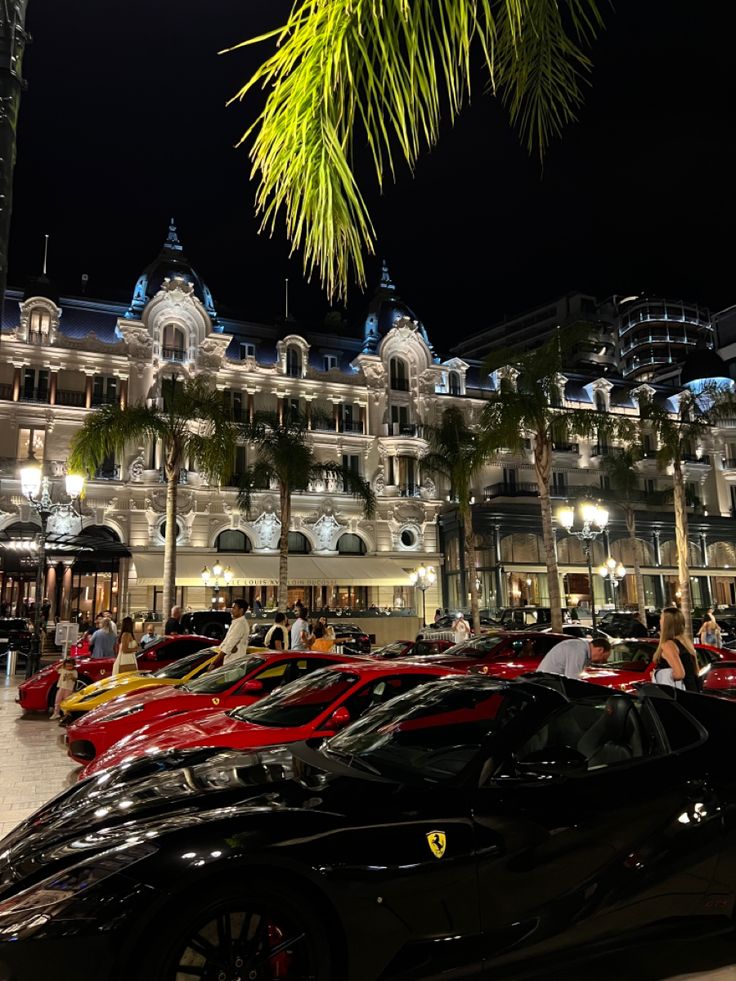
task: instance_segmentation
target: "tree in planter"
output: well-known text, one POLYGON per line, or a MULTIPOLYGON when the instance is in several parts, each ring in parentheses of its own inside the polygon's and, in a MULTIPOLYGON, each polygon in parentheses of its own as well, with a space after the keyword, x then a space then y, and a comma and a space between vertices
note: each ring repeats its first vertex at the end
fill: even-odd
POLYGON ((250 509, 254 492, 269 488, 272 482, 278 483, 281 523, 278 598, 278 609, 284 612, 287 608, 288 590, 288 538, 290 526, 292 494, 308 492, 311 481, 332 479, 342 483, 345 490, 362 502, 364 514, 369 518, 375 512, 376 500, 370 485, 356 472, 334 461, 318 462, 310 444, 306 422, 303 418, 291 415, 280 424, 277 415, 259 412, 252 423, 240 427, 240 438, 254 445, 258 454, 256 462, 248 466, 241 478, 239 502, 243 509, 250 509))
POLYGON ((284 26, 236 47, 275 39, 275 49, 233 99, 242 100, 251 89, 267 91, 265 105, 242 139, 254 136, 251 154, 254 175, 258 175, 257 207, 263 216, 263 227, 271 232, 282 215, 294 249, 303 247, 305 272, 318 267, 329 294, 345 295, 351 271, 364 284, 363 251, 374 252, 375 230, 356 176, 354 141, 366 142, 379 185, 394 175, 398 156, 413 170, 420 156, 438 141, 443 110, 452 122, 470 97, 471 79, 479 65, 488 73, 488 91, 501 97, 530 149, 541 153, 575 115, 591 65, 587 51, 603 22, 596 0, 567 0, 563 3, 496 0, 323 0, 296 0, 284 26))
POLYGON ((117 404, 106 405, 89 414, 71 441, 69 467, 92 473, 110 457, 121 458, 129 446, 146 441, 161 441, 164 477, 166 484, 166 516, 163 581, 163 609, 166 614, 175 601, 176 577, 176 532, 177 499, 181 467, 189 460, 212 484, 227 480, 232 470, 236 444, 236 432, 220 393, 211 389, 206 379, 199 377, 180 381, 175 376, 162 379, 162 397, 159 405, 137 404, 122 407, 117 404))
MULTIPOLYGON (((458 408, 453 407, 444 410, 439 426, 425 426, 424 431, 430 445, 430 452, 422 460, 422 469, 443 475, 449 484, 451 500, 456 504, 459 521, 461 546, 465 557, 465 568, 471 600, 471 614, 473 629, 476 633, 480 633, 480 619, 478 590, 476 582, 476 560, 475 537, 472 525, 471 499, 475 480, 480 476, 487 462, 488 452, 485 447, 482 432, 476 432, 468 426, 463 412, 458 408)), ((461 595, 465 596, 465 584, 461 578, 461 595)))
POLYGON ((603 459, 603 469, 610 481, 611 489, 614 493, 617 506, 623 511, 627 530, 632 545, 636 594, 639 617, 642 624, 647 627, 646 608, 638 540, 636 533, 636 516, 635 503, 641 499, 640 476, 635 464, 642 458, 643 454, 639 448, 625 447, 613 451, 603 459))
POLYGON ((639 402, 642 428, 656 437, 657 447, 657 461, 660 471, 671 471, 673 490, 676 546, 678 565, 678 587, 681 595, 680 605, 686 624, 690 623, 692 608, 690 586, 690 573, 688 549, 688 489, 686 483, 686 466, 688 458, 692 458, 696 449, 701 449, 710 436, 714 427, 723 419, 732 417, 736 411, 736 394, 727 386, 715 382, 703 384, 696 389, 687 389, 669 401, 675 404, 674 412, 654 401, 642 391, 639 402))
POLYGON ((550 489, 551 485, 553 452, 556 446, 564 445, 574 436, 586 438, 615 437, 625 438, 631 432, 631 424, 605 412, 564 407, 560 388, 562 364, 580 342, 580 338, 590 333, 590 327, 574 325, 552 337, 546 344, 523 354, 513 351, 499 352, 486 362, 485 370, 498 372, 499 386, 482 412, 481 427, 484 431, 484 445, 489 453, 503 448, 522 453, 527 436, 531 438, 537 487, 540 505, 552 628, 559 631, 562 627, 562 601, 553 527, 550 489))

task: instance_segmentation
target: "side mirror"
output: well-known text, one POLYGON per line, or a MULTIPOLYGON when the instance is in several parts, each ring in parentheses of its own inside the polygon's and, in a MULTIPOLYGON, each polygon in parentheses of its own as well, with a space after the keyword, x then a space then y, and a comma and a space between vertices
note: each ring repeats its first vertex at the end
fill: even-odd
POLYGON ((142 654, 142 659, 146 661, 153 661, 153 662, 157 661, 157 655, 156 651, 150 650, 151 649, 144 651, 143 656, 142 654))
POLYGON ((337 731, 350 723, 351 719, 350 713, 345 707, 341 706, 335 710, 325 723, 324 728, 331 731, 337 731))
POLYGON ((263 682, 256 680, 247 680, 241 688, 241 694, 258 694, 263 693, 264 689, 263 682))
POLYGON ((563 775, 569 773, 581 771, 587 769, 587 758, 577 750, 566 746, 560 746, 537 750, 525 757, 523 761, 515 761, 515 770, 521 775, 529 774, 550 775, 563 775))

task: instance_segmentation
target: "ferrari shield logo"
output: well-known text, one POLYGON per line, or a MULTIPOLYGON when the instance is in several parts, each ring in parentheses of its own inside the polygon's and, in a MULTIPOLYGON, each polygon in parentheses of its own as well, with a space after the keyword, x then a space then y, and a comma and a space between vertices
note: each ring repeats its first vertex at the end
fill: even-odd
POLYGON ((212 699, 212 704, 216 706, 220 704, 220 699, 216 697, 215 697, 213 698, 212 699))
POLYGON ((429 847, 434 856, 438 859, 440 859, 445 855, 447 841, 445 833, 441 831, 430 831, 426 836, 429 847))

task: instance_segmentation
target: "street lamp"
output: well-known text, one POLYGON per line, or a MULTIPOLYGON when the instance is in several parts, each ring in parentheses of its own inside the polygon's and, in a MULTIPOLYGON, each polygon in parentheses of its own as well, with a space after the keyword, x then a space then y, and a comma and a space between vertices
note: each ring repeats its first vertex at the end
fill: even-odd
POLYGON ((422 592, 423 610, 423 623, 426 627, 426 590, 436 583, 436 574, 433 567, 426 567, 422 564, 418 569, 412 571, 409 576, 411 584, 422 592))
POLYGON ((201 572, 201 577, 205 586, 209 585, 211 579, 214 578, 213 587, 212 605, 218 610, 220 599, 219 595, 220 587, 220 578, 224 579, 226 585, 230 584, 234 576, 232 571, 229 566, 225 570, 218 560, 213 564, 212 571, 206 565, 201 572))
POLYGON ((51 485, 49 479, 43 475, 43 469, 31 450, 27 461, 20 469, 21 492, 39 517, 41 528, 38 538, 37 563, 34 608, 34 637, 32 649, 27 660, 26 677, 30 677, 40 664, 41 646, 41 611, 46 561, 46 551, 48 523, 52 516, 64 517, 68 526, 70 519, 79 518, 81 527, 81 516, 74 506, 84 492, 85 480, 82 474, 68 473, 65 479, 66 493, 70 500, 66 502, 53 503, 51 485))
POLYGON ((604 581, 610 585, 611 600, 616 607, 616 589, 627 574, 627 570, 620 561, 618 564, 614 558, 610 557, 598 568, 598 573, 604 581))
POLYGON ((583 523, 580 530, 572 530, 575 523, 575 509, 568 506, 559 509, 557 516, 559 523, 568 534, 578 539, 582 543, 587 563, 589 584, 591 600, 592 622, 593 629, 597 627, 591 557, 591 543, 602 534, 608 522, 609 515, 607 510, 592 502, 585 502, 580 507, 580 517, 583 523))

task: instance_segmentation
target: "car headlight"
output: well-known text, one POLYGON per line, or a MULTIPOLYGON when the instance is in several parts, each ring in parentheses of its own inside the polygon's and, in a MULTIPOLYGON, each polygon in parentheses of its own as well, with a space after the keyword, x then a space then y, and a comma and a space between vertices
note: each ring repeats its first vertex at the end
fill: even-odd
POLYGON ((121 709, 113 713, 104 715, 100 721, 104 721, 105 722, 118 720, 129 716, 143 710, 143 705, 138 704, 127 708, 121 709))

